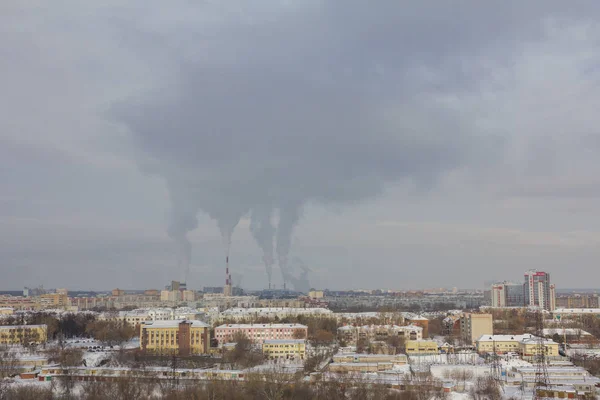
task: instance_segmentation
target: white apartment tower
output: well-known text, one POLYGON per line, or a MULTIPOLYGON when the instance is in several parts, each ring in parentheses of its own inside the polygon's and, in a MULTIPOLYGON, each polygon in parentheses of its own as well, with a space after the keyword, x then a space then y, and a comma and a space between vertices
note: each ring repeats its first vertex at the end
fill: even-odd
POLYGON ((530 270, 524 274, 525 280, 523 287, 526 305, 531 306, 536 306, 549 311, 554 311, 555 307, 555 285, 550 284, 550 274, 542 271, 530 270))

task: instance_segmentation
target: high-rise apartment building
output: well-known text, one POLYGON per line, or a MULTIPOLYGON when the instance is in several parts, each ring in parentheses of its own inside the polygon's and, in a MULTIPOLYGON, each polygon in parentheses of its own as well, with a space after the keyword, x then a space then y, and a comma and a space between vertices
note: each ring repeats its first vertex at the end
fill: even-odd
POLYGON ((550 274, 542 271, 530 270, 524 274, 525 280, 523 285, 523 289, 525 300, 525 304, 529 306, 536 306, 549 311, 554 311, 555 307, 555 286, 550 283, 550 274))
POLYGON ((504 283, 499 283, 491 285, 491 306, 495 308, 506 307, 506 294, 505 287, 504 283))
POLYGON ((492 307, 523 307, 525 304, 523 284, 508 282, 502 282, 500 283, 496 283, 491 286, 491 303, 492 307))

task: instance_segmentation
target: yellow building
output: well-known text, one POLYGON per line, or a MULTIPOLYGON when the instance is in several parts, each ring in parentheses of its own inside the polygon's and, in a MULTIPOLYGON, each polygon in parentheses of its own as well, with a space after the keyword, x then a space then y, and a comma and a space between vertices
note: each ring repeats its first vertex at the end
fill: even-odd
POLYGON ((493 335, 493 320, 491 314, 484 314, 464 313, 460 318, 460 332, 462 338, 468 345, 475 344, 476 340, 483 335, 493 335))
POLYGON ((14 309, 11 307, 0 307, 0 315, 11 315, 14 313, 14 309))
POLYGON ((555 357, 559 356, 559 344, 552 340, 546 339, 541 339, 544 341, 541 343, 539 337, 523 338, 519 343, 519 353, 523 356, 534 356, 540 354, 543 347, 545 355, 551 357, 555 357))
POLYGON ((311 290, 310 292, 309 290, 308 296, 313 299, 322 299, 324 296, 324 292, 321 290, 311 290))
POLYGON ((27 345, 33 343, 38 344, 47 342, 47 325, 16 325, 14 326, 0 326, 0 344, 17 345, 15 344, 27 345))
POLYGON ((55 293, 42 294, 40 297, 41 300, 47 302, 47 304, 56 307, 66 307, 70 305, 68 294, 63 292, 59 293, 55 293))
POLYGON ((209 349, 209 326, 202 321, 192 320, 170 320, 166 321, 147 321, 140 324, 140 345, 142 350, 157 353, 178 354, 182 355, 197 354, 207 354, 209 349))
POLYGON ((276 339, 272 340, 265 340, 263 344, 263 353, 266 358, 271 359, 305 359, 306 353, 306 341, 303 339, 285 339, 279 340, 276 339))
MULTIPOLYGON (((518 353, 524 356, 529 356, 537 354, 536 351, 539 347, 537 338, 530 334, 525 334, 521 335, 482 335, 476 342, 477 350, 480 354, 489 353, 504 354, 510 352, 518 353)), ((556 343, 551 340, 545 340, 544 345, 549 356, 558 356, 558 343, 556 343)))
POLYGON ((438 345, 436 341, 430 340, 407 340, 406 343, 406 353, 409 355, 423 355, 438 354, 439 352, 438 345))

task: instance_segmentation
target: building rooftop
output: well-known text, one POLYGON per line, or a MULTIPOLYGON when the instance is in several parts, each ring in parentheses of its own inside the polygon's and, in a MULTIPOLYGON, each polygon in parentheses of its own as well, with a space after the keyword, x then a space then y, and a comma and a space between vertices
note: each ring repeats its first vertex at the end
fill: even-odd
POLYGON ((28 329, 35 328, 42 328, 46 329, 47 327, 47 325, 43 324, 41 325, 6 325, 0 326, 0 329, 4 329, 5 330, 9 329, 13 329, 30 328, 28 329))
MULTIPOLYGON (((538 344, 540 340, 540 338, 536 337, 533 337, 529 338, 523 338, 523 339, 519 341, 519 343, 526 344, 538 344)), ((548 339, 542 338, 543 344, 548 345, 553 344, 557 344, 557 343, 550 339, 548 339)))
POLYGON ((335 354, 332 359, 346 359, 350 357, 366 359, 371 358, 387 359, 391 360, 398 359, 405 359, 408 357, 404 354, 387 355, 385 354, 375 354, 355 353, 346 353, 342 354, 335 354))
POLYGON ((264 344, 303 344, 307 342, 303 339, 270 339, 264 341, 264 344))
POLYGON ((512 341, 516 341, 520 342, 524 339, 529 339, 535 337, 531 334, 511 335, 491 335, 487 334, 483 335, 476 340, 478 342, 491 342, 496 341, 501 342, 512 341))
POLYGON ((248 329, 253 328, 251 329, 270 328, 307 328, 307 326, 305 325, 295 323, 291 324, 277 323, 272 323, 262 324, 259 323, 255 324, 223 324, 214 329, 223 329, 227 328, 240 329, 248 329))
POLYGON ((188 320, 182 319, 180 320, 175 320, 153 321, 146 321, 141 324, 144 326, 159 328, 177 328, 180 323, 184 322, 191 323, 192 327, 207 328, 211 326, 201 321, 195 320, 188 320))

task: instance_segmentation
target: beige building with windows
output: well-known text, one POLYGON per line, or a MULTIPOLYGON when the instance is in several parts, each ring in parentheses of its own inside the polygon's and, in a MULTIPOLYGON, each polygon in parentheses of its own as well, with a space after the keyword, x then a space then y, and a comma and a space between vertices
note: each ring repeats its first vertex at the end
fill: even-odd
POLYGON ((265 340, 262 347, 264 356, 269 359, 297 359, 304 360, 306 356, 306 341, 303 339, 286 339, 282 340, 265 340))
POLYGON ((182 355, 197 354, 207 354, 209 350, 209 332, 210 326, 201 321, 193 320, 170 320, 166 321, 147 321, 140 324, 140 346, 143 351, 164 354, 178 354, 182 355))
POLYGON ((215 337, 220 345, 234 341, 236 334, 243 334, 254 343, 262 344, 265 340, 298 339, 307 337, 308 326, 299 324, 274 324, 225 324, 215 328, 215 337))
POLYGON ((43 294, 39 296, 42 303, 46 303, 46 304, 56 308, 64 308, 70 306, 70 302, 69 299, 68 294, 63 291, 60 292, 43 294))
POLYGON ((493 320, 491 314, 485 314, 463 313, 460 318, 460 331, 461 337, 465 342, 467 344, 472 345, 476 343, 477 339, 484 335, 493 335, 493 320))
POLYGON ((0 315, 10 315, 14 314, 14 309, 11 307, 0 307, 0 315))
POLYGON ((337 329, 338 339, 344 341, 349 345, 356 345, 359 339, 365 339, 371 341, 384 341, 391 337, 396 336, 406 340, 421 340, 423 337, 423 328, 415 325, 400 326, 396 325, 368 325, 358 326, 346 325, 337 329))
POLYGON ((0 344, 9 345, 17 345, 15 344, 27 345, 33 343, 38 344, 47 342, 47 325, 26 325, 4 326, 0 326, 0 344))
MULTIPOLYGON (((540 344, 538 338, 531 334, 524 334, 522 335, 482 335, 476 342, 477 346, 477 350, 480 354, 489 353, 504 354, 510 352, 517 353, 525 357, 539 354, 540 344)), ((543 339, 544 350, 547 356, 554 357, 559 356, 559 344, 549 339, 543 339)))
POLYGON ((541 354, 542 346, 544 352, 546 356, 551 357, 559 357, 559 344, 552 340, 546 339, 542 339, 541 343, 539 337, 531 337, 529 338, 523 338, 519 343, 519 352, 523 357, 534 356, 541 354))
POLYGON ((437 342, 430 340, 408 340, 406 343, 406 354, 411 355, 424 355, 439 354, 439 348, 437 342))

